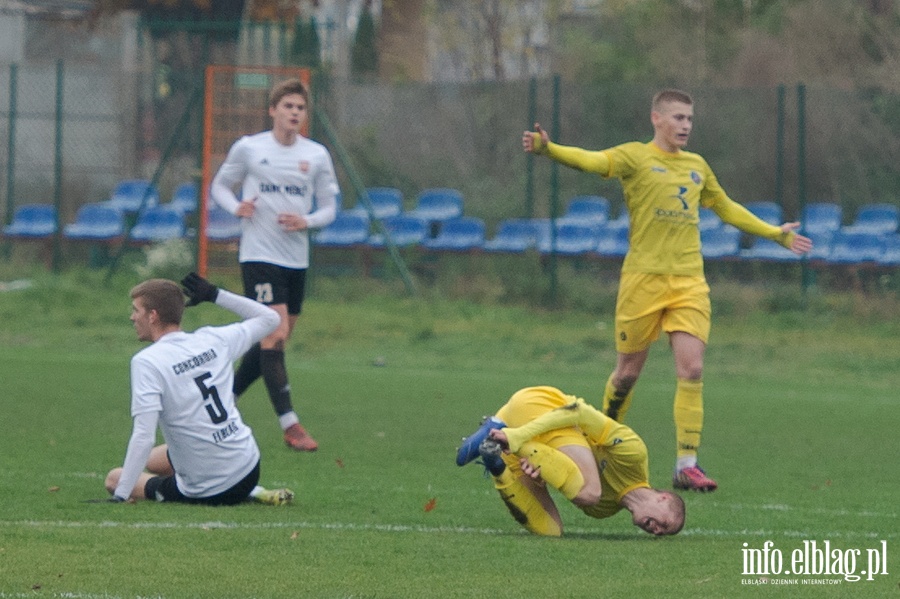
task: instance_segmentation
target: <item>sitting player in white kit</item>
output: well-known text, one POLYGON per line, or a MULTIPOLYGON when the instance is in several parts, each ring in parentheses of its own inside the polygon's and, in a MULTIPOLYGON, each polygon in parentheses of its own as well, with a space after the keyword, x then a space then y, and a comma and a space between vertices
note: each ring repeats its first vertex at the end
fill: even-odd
POLYGON ((145 499, 214 505, 230 505, 252 500, 273 505, 289 503, 294 495, 289 489, 268 490, 258 486, 260 475, 260 452, 251 430, 242 420, 233 395, 233 362, 278 326, 279 314, 264 305, 219 288, 192 272, 182 282, 189 306, 208 301, 234 312, 243 321, 219 327, 203 327, 192 333, 184 332, 180 326, 185 304, 182 289, 173 281, 158 279, 144 281, 131 290, 132 306, 131 319, 139 340, 151 342, 150 346, 135 354, 131 361, 131 408, 133 427, 123 466, 108 473, 104 483, 114 502, 145 499), (166 444, 154 447, 157 425, 161 430, 166 444))

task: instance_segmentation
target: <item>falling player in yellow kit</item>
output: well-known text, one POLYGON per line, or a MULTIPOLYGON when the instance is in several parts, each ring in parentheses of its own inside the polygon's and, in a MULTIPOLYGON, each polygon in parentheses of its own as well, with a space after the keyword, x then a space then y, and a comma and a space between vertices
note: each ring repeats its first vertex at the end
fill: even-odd
POLYGON ((588 516, 601 519, 613 516, 624 508, 631 513, 634 524, 649 533, 657 535, 677 534, 684 526, 684 502, 676 494, 651 488, 649 484, 648 455, 646 445, 632 429, 613 420, 575 396, 568 395, 551 386, 522 388, 472 435, 465 439, 457 454, 457 464, 462 466, 480 456, 493 478, 495 486, 514 518, 529 531, 544 536, 561 536, 563 527, 559 513, 544 483, 554 487, 588 516))
POLYGON ((522 140, 524 151, 546 156, 569 167, 621 180, 630 221, 629 249, 622 266, 616 309, 615 328, 617 363, 604 388, 603 412, 618 421, 623 421, 631 403, 634 388, 646 360, 650 346, 665 330, 673 351, 677 381, 674 402, 677 454, 673 483, 676 488, 713 491, 718 485, 696 464, 703 422, 702 376, 705 350, 709 335, 711 311, 708 286, 704 274, 698 225, 700 206, 713 210, 723 221, 751 234, 771 239, 800 255, 812 249, 812 240, 796 233, 797 221, 776 226, 764 222, 727 196, 706 161, 699 155, 684 150, 693 126, 693 101, 687 93, 677 90, 664 90, 656 94, 650 107, 654 136, 649 143, 631 142, 598 152, 554 144, 538 123, 533 131, 524 132, 522 140))

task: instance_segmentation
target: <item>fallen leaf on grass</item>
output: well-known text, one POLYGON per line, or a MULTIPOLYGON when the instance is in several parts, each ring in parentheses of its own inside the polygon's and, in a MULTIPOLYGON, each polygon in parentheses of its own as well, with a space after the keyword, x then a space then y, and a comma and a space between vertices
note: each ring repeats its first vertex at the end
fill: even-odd
POLYGON ((52 486, 47 490, 50 492, 56 492, 60 490, 60 487, 58 486, 52 486))
POLYGON ((427 501, 424 507, 424 511, 426 512, 430 512, 431 511, 435 508, 436 504, 436 498, 431 498, 431 499, 427 501))

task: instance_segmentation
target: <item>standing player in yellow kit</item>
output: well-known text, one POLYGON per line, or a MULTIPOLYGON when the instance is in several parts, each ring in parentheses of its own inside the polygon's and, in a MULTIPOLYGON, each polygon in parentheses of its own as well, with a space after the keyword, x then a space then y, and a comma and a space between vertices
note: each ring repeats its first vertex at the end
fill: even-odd
POLYGON ((765 223, 726 195, 706 161, 699 155, 684 150, 693 126, 693 100, 686 92, 668 89, 654 95, 650 113, 655 136, 649 143, 631 142, 598 152, 554 144, 538 123, 533 131, 524 132, 522 140, 524 151, 546 156, 566 166, 621 181, 630 222, 629 249, 621 270, 615 321, 617 364, 606 384, 603 397, 603 412, 616 420, 623 421, 631 403, 634 388, 646 360, 650 346, 665 330, 673 351, 677 381, 674 403, 677 455, 672 484, 677 488, 712 492, 718 485, 696 464, 703 422, 702 372, 711 316, 709 289, 704 275, 698 224, 700 206, 712 209, 723 221, 753 235, 769 238, 800 255, 812 249, 812 240, 796 233, 798 221, 775 226, 765 223))

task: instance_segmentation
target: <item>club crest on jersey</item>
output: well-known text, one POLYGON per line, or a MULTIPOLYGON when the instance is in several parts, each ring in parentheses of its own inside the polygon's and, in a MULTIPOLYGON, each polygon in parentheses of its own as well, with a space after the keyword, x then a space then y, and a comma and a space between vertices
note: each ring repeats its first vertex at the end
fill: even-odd
POLYGON ((702 179, 698 172, 694 171, 691 171, 690 176, 691 180, 697 185, 699 185, 702 183, 702 179))
POLYGON ((299 168, 300 172, 304 173, 304 174, 309 172, 310 167, 310 163, 307 161, 301 161, 299 164, 299 168))

